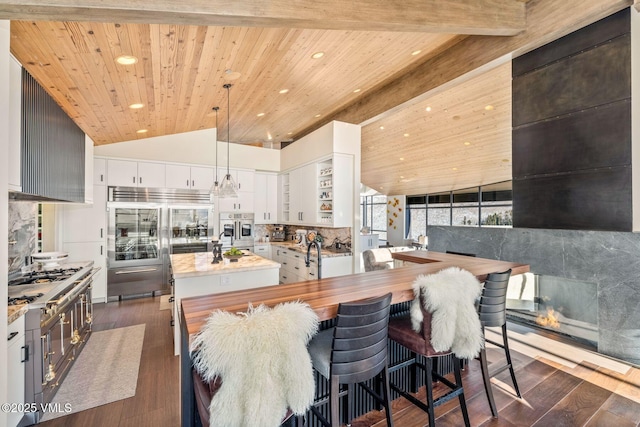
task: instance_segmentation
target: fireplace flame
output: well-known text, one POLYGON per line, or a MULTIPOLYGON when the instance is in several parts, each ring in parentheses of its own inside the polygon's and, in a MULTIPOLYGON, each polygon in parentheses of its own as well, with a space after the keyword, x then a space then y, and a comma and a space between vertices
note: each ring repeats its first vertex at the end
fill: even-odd
POLYGON ((557 314, 553 308, 548 308, 546 316, 540 315, 537 316, 536 321, 537 324, 542 326, 547 327, 558 329, 560 328, 559 313, 557 314))

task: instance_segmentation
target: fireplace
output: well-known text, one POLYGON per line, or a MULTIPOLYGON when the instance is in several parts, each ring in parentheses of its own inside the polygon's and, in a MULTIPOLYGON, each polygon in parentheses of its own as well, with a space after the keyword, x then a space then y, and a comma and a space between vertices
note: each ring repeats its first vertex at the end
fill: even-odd
POLYGON ((597 284, 554 276, 527 274, 512 277, 510 281, 507 296, 507 318, 511 321, 527 324, 575 340, 595 349, 598 344, 598 309, 597 284))

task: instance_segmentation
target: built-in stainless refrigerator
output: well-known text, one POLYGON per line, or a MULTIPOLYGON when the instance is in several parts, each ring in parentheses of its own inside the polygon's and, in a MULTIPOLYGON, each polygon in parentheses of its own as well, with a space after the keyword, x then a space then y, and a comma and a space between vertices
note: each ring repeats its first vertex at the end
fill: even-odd
POLYGON ((116 187, 109 187, 107 208, 109 221, 108 227, 107 252, 108 257, 107 290, 108 299, 112 300, 128 296, 143 296, 147 294, 165 294, 170 292, 170 255, 173 244, 185 243, 192 250, 207 250, 207 244, 213 231, 213 206, 208 192, 193 190, 182 190, 116 187))

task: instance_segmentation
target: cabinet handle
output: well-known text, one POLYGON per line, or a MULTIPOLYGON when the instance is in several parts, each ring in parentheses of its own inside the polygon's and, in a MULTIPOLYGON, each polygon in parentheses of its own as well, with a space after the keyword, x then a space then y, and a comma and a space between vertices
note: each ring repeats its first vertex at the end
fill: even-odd
POLYGON ((192 182, 191 186, 194 187, 195 187, 195 182, 193 179, 192 182))
POLYGON ((300 268, 296 266, 297 267, 293 267, 298 270, 300 269, 300 268))
POLYGON ((101 245, 100 248, 100 255, 103 255, 103 245, 101 245))
POLYGON ((142 184, 142 177, 139 177, 139 183, 142 184))
POLYGON ((23 363, 29 361, 29 345, 24 345, 26 346, 22 346, 22 348, 24 351, 24 357, 21 361, 21 363, 23 363))
POLYGON ((136 182, 136 178, 134 175, 133 180, 134 185, 136 182))
POLYGON ((186 186, 189 187, 189 180, 185 181, 187 182, 186 186))
POLYGON ((238 187, 239 191, 241 188, 241 184, 242 183, 238 182, 238 187))
POLYGON ((8 337, 8 341, 10 341, 19 334, 17 333, 19 332, 14 332, 10 333, 8 337))
POLYGON ((103 238, 103 228, 100 228, 100 238, 103 238))
POLYGON ((100 182, 104 182, 104 176, 102 173, 100 176, 100 182))

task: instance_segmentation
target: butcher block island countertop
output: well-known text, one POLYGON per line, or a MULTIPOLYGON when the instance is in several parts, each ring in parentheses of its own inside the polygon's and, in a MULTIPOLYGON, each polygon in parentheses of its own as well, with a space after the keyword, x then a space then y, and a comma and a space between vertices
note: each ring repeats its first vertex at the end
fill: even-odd
MULTIPOLYGON (((335 318, 339 303, 364 299, 392 292, 392 304, 402 303, 413 299, 412 284, 419 274, 431 274, 448 267, 455 266, 468 270, 482 282, 489 273, 512 269, 513 275, 529 272, 529 265, 524 264, 426 251, 409 251, 402 254, 422 253, 417 256, 422 264, 410 264, 399 268, 361 273, 275 286, 270 286, 182 299, 181 303, 182 311, 180 321, 182 332, 182 338, 180 343, 182 355, 188 354, 191 337, 199 331, 212 311, 220 309, 235 313, 246 311, 248 304, 274 306, 282 302, 300 300, 310 305, 322 321, 335 318)), ((193 388, 190 357, 181 356, 181 366, 182 426, 194 426, 195 403, 193 399, 193 388)))
POLYGON ((246 311, 248 302, 255 306, 263 303, 269 306, 274 306, 281 302, 299 300, 308 303, 316 312, 322 321, 336 317, 338 303, 379 296, 389 292, 393 293, 392 304, 413 300, 412 283, 419 274, 431 274, 448 267, 455 266, 468 270, 483 282, 488 273, 512 269, 513 275, 529 272, 529 265, 525 264, 425 251, 407 251, 393 255, 416 256, 423 264, 413 264, 394 269, 376 271, 268 287, 192 298, 182 300, 183 313, 189 335, 198 332, 211 311, 220 309, 232 312, 246 311))

